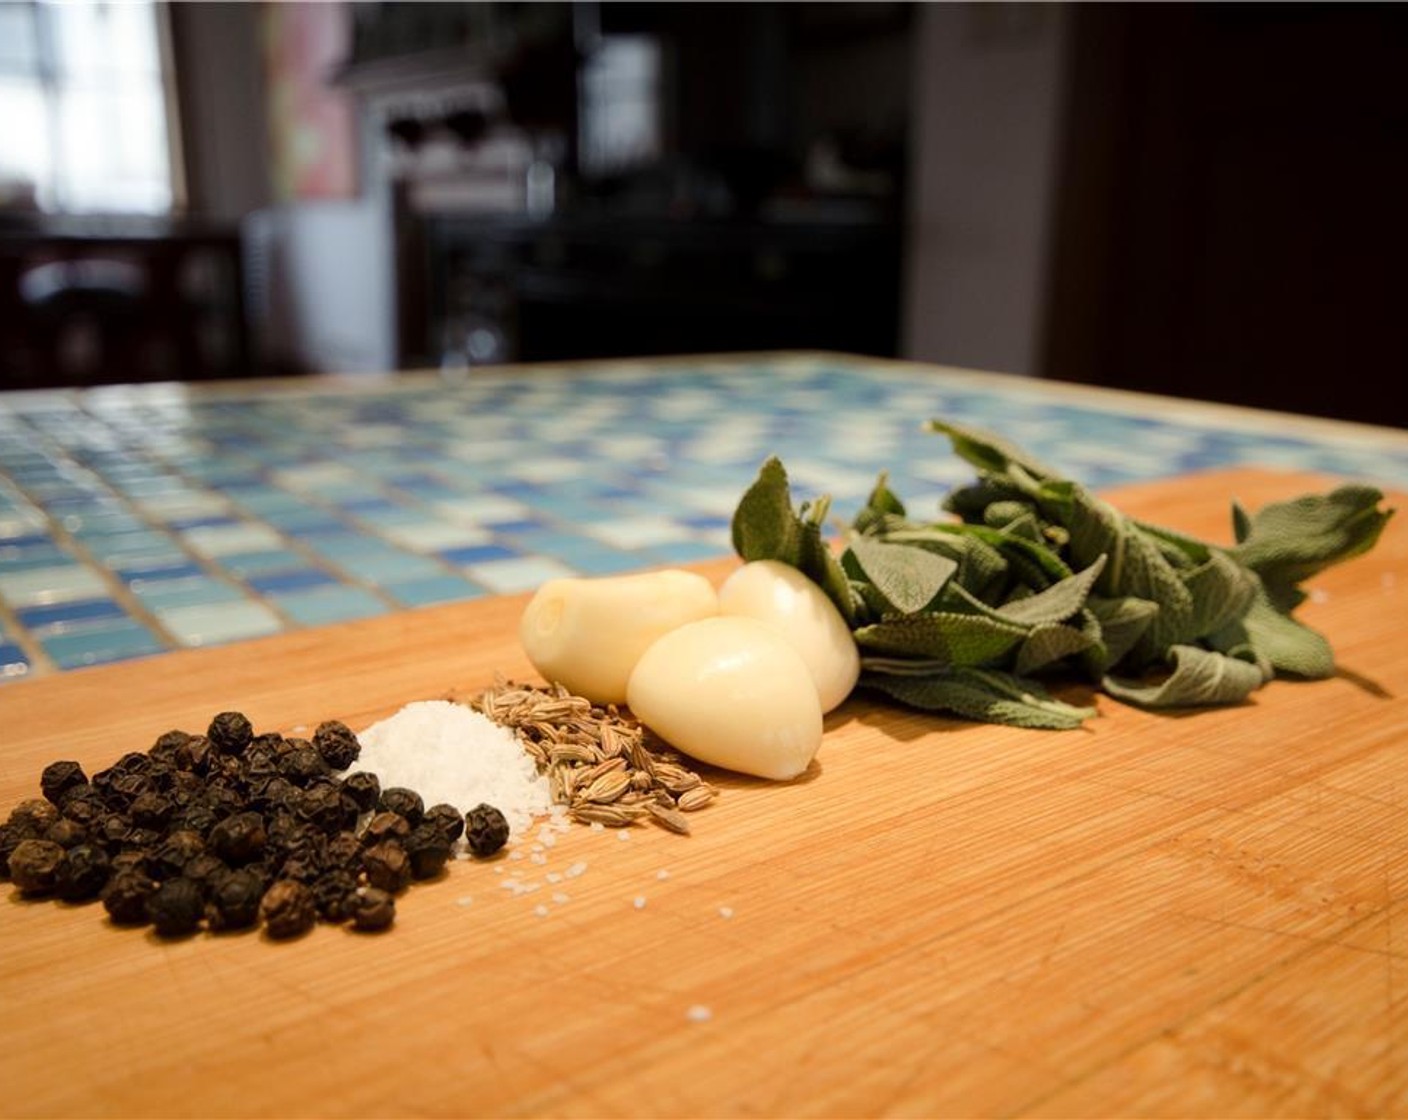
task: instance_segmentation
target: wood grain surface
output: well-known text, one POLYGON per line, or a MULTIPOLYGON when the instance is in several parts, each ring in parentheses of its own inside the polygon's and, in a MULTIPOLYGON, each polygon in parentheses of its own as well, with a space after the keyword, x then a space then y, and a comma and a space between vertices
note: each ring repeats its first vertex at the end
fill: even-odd
MULTIPOLYGON (((1302 616, 1330 636, 1342 666, 1335 680, 1274 683, 1239 708, 1158 716, 1099 699, 1101 717, 1081 732, 1035 732, 967 724, 853 699, 831 716, 818 764, 787 786, 713 774, 724 791, 685 838, 647 827, 619 836, 576 827, 538 857, 453 865, 443 880, 411 888, 386 936, 322 927, 294 943, 208 934, 172 942, 108 926, 99 907, 24 901, 7 885, 0 905, 0 1114, 31 1116, 193 1116, 1396 1115, 1408 1112, 1408 652, 1402 632, 1408 533, 1396 520, 1375 552, 1320 577, 1302 616), (500 886, 514 870, 541 889, 518 895, 500 886)), ((99 768, 171 727, 201 728, 220 709, 242 708, 260 729, 288 729, 336 716, 358 728, 408 702, 488 685, 496 672, 528 674, 514 632, 523 597, 470 602, 5 686, 0 692, 0 808, 35 793, 41 766, 63 756, 99 768)), ((1129 512, 1224 541, 1230 496, 1250 506, 1324 485, 1301 476, 1242 471, 1131 487, 1110 496, 1129 512)))

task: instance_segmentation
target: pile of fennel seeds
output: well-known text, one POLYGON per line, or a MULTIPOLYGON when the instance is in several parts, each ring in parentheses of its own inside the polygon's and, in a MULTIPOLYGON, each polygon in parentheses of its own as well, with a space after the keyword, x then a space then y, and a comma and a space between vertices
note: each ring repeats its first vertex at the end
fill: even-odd
POLYGON ((710 804, 719 791, 683 764, 682 757, 612 705, 602 708, 558 685, 539 687, 498 679, 493 687, 464 701, 469 707, 512 732, 548 779, 553 801, 566 807, 569 817, 583 823, 619 827, 651 822, 678 834, 690 834, 689 814, 710 804))

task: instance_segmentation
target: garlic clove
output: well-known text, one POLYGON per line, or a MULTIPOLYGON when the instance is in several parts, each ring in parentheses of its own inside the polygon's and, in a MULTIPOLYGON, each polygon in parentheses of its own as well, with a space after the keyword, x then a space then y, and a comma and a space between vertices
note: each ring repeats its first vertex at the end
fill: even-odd
POLYGON ((662 636, 644 652, 631 675, 626 698, 632 713, 664 740, 695 759, 751 775, 780 780, 794 778, 805 770, 820 747, 823 729, 821 708, 810 671, 796 650, 771 627, 752 618, 719 616, 689 623, 662 636))
POLYGON ((624 703, 629 676, 641 654, 660 636, 684 624, 718 614, 717 593, 705 577, 679 569, 666 569, 621 576, 553 579, 543 584, 531 599, 520 621, 520 641, 529 659, 542 677, 598 704, 624 703))
POLYGON ((779 561, 763 560, 746 563, 726 579, 718 593, 720 614, 753 618, 770 625, 789 641, 806 662, 816 685, 824 714, 842 703, 856 686, 860 671, 860 655, 848 624, 822 589, 798 569, 779 561))

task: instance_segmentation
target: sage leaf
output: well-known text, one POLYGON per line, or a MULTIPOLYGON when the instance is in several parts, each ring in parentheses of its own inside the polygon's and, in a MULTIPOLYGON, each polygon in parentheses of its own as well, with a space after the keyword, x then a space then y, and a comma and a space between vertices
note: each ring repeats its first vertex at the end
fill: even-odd
POLYGON ((947 712, 970 719, 1025 728, 1063 730, 1079 728, 1085 720, 1097 714, 1094 709, 1070 705, 1056 699, 1037 683, 995 671, 959 670, 950 675, 922 677, 866 675, 861 683, 909 706, 924 710, 947 712))
POLYGON ((955 559, 921 548, 858 536, 851 541, 841 560, 842 567, 852 575, 866 580, 888 605, 888 613, 912 613, 925 610, 937 597, 945 584, 960 567, 955 559))
POLYGON ((1207 559, 1198 567, 1183 574, 1183 581, 1193 599, 1194 609, 1189 625, 1190 637, 1203 637, 1246 615, 1261 586, 1256 577, 1221 551, 1206 549, 1207 559))
POLYGON ((1014 668, 1018 675, 1026 677, 1057 663, 1068 657, 1086 652, 1099 642, 1098 630, 1088 631, 1064 623, 1047 622, 1038 625, 1031 630, 1018 648, 1014 668))
POLYGON ((1148 684, 1107 675, 1102 685, 1109 694, 1128 703, 1147 708, 1177 708, 1235 704, 1243 701, 1265 682, 1264 672, 1256 664, 1197 646, 1175 645, 1168 651, 1173 672, 1164 681, 1148 684))
POLYGON ((1272 503, 1259 510, 1246 526, 1246 533, 1231 553, 1238 561, 1259 574, 1274 599, 1276 592, 1304 582, 1327 567, 1366 552, 1373 547, 1394 511, 1377 509, 1384 495, 1376 488, 1359 485, 1345 485, 1326 495, 1308 495, 1289 501, 1272 503))
POLYGON ((1026 636, 1028 627, 982 615, 946 612, 928 612, 890 618, 854 630, 854 638, 863 652, 920 656, 936 659, 950 665, 977 666, 991 664, 1016 647, 1026 636))
POLYGON ((855 622, 856 606, 846 575, 822 535, 822 526, 831 501, 826 496, 811 505, 802 505, 800 512, 793 509, 788 477, 780 460, 774 456, 764 462, 756 479, 745 492, 736 508, 731 525, 732 540, 735 551, 744 561, 775 560, 795 567, 821 587, 850 625, 855 622))
POLYGON ((1105 566, 1105 558, 1102 556, 1084 570, 1025 598, 1011 600, 998 609, 1002 616, 1015 622, 1033 625, 1062 621, 1077 613, 1084 605, 1092 587, 1105 566))
POLYGON ((1108 661, 1108 667, 1116 666, 1137 644, 1160 609, 1156 602, 1134 596, 1109 599, 1093 596, 1087 599, 1087 608, 1099 623, 1108 661))
POLYGON ((1261 594, 1253 604, 1241 622, 1253 651, 1266 659, 1275 671, 1306 679, 1324 679, 1335 675, 1335 660, 1331 646, 1324 636, 1297 620, 1277 610, 1265 596, 1261 594))
POLYGON ((929 422, 928 429, 948 435, 956 454, 981 470, 1013 476, 1022 475, 1038 480, 1053 477, 1056 473, 1017 447, 993 433, 975 428, 935 419, 929 422))
POLYGON ((779 458, 774 456, 767 459, 760 469, 758 476, 743 494, 733 516, 731 528, 732 542, 736 552, 744 561, 775 560, 800 568, 802 525, 793 510, 787 473, 779 458))

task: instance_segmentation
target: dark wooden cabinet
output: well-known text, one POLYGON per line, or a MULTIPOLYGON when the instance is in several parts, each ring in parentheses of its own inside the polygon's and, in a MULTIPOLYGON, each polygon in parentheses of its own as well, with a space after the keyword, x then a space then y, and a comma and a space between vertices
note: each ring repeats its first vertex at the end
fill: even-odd
POLYGON ((425 277, 422 312, 402 316, 408 332, 408 364, 451 364, 506 360, 527 361, 794 348, 829 349, 891 357, 897 353, 901 241, 896 227, 881 223, 684 221, 587 215, 544 220, 431 217, 417 219, 425 277))
POLYGON ((242 377, 251 374, 244 306, 241 244, 237 231, 166 221, 0 219, 0 389, 242 377))

